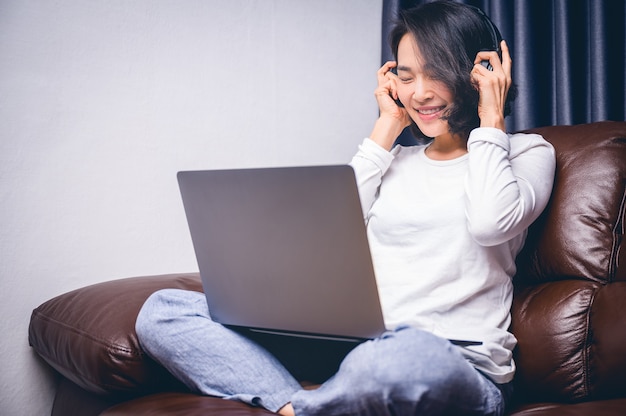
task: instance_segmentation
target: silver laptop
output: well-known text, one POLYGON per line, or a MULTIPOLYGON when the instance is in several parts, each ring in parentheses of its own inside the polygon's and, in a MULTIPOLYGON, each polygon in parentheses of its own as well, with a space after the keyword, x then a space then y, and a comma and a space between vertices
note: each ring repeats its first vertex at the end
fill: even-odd
POLYGON ((376 337, 385 330, 354 173, 350 166, 325 166, 199 171, 178 172, 179 184, 205 293, 212 319, 226 325, 289 335, 358 341, 376 337))

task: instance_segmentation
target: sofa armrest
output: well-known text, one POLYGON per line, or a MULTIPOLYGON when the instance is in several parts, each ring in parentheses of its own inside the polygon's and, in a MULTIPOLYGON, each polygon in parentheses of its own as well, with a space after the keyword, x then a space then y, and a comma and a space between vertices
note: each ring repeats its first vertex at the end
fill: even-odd
POLYGON ((40 305, 32 313, 29 329, 29 343, 42 358, 61 374, 85 390, 100 394, 125 394, 131 396, 166 390, 181 390, 182 386, 165 370, 144 354, 140 346, 135 331, 135 320, 142 305, 149 295, 162 288, 176 288, 203 291, 198 274, 172 274, 156 276, 136 277, 110 281, 89 286, 60 295, 40 305))

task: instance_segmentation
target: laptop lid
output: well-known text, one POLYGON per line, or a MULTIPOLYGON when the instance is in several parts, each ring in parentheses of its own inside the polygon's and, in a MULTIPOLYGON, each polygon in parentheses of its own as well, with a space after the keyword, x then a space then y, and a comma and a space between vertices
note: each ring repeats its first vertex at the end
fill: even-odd
POLYGON ((195 171, 178 172, 178 179, 200 273, 212 318, 222 324, 298 335, 359 340, 376 337, 385 330, 354 173, 350 165, 195 171))

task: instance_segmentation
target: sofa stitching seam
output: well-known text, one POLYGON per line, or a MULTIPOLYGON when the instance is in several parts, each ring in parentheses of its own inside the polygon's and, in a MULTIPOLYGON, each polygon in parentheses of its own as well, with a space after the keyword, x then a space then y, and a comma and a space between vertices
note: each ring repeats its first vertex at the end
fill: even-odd
POLYGON ((612 230, 612 240, 611 255, 609 261, 608 282, 614 282, 617 268, 617 264, 621 247, 621 243, 625 230, 624 218, 626 215, 626 186, 623 191, 617 218, 615 224, 612 230))
POLYGON ((589 381, 590 364, 589 366, 590 359, 589 357, 593 341, 593 331, 591 331, 591 310, 595 300, 598 288, 595 286, 591 293, 588 304, 586 316, 585 335, 585 342, 586 344, 582 356, 583 366, 584 370, 582 376, 583 377, 584 393, 585 397, 589 397, 590 391, 590 379, 589 381))

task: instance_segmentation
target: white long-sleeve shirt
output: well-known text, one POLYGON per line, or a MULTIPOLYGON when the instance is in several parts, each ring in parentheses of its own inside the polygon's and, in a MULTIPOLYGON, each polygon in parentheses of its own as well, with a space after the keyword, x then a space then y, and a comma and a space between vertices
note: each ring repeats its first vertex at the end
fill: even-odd
POLYGON ((505 383, 513 378, 515 367, 511 354, 517 340, 508 332, 513 289, 512 278, 516 270, 515 259, 524 242, 528 228, 546 206, 552 189, 555 166, 554 149, 541 136, 529 134, 508 135, 495 128, 480 128, 472 131, 468 140, 468 154, 452 160, 438 161, 429 159, 425 152, 426 146, 396 147, 389 152, 366 138, 351 163, 355 171, 373 259, 385 322, 388 329, 409 325, 426 330, 448 339, 479 341, 483 344, 462 348, 462 353, 474 366, 498 383, 505 383))

